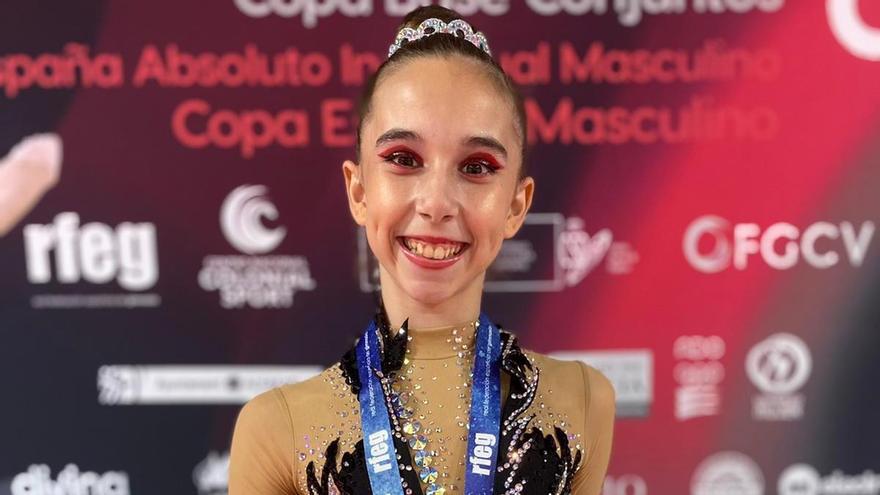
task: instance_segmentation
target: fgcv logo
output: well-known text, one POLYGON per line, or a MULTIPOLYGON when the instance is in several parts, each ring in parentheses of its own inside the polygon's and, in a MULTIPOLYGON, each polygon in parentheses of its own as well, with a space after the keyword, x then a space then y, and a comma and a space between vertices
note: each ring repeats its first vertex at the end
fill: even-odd
POLYGON ((858 227, 847 220, 836 224, 822 221, 811 224, 802 230, 787 222, 775 223, 762 230, 757 223, 740 223, 731 225, 726 219, 712 215, 706 215, 696 219, 687 227, 683 237, 682 247, 686 259, 696 270, 706 273, 717 273, 729 268, 731 264, 738 270, 746 270, 752 257, 758 257, 773 269, 782 270, 793 268, 801 260, 812 267, 823 269, 832 267, 844 261, 857 268, 862 265, 875 231, 875 224, 871 221, 865 221, 858 227))

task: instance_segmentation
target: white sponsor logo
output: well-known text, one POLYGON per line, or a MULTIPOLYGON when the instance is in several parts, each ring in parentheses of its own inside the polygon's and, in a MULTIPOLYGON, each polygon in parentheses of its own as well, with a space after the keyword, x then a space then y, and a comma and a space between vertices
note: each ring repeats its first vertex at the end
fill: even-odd
POLYGON ((475 433, 475 445, 472 454, 469 458, 469 462, 473 473, 482 476, 489 476, 491 473, 490 469, 494 450, 492 449, 496 444, 497 440, 495 435, 486 433, 475 433))
MULTIPOLYGON (((683 14, 689 11, 687 7, 689 2, 678 0, 616 0, 612 2, 608 0, 577 1, 573 0, 526 0, 527 5, 534 11, 540 15, 549 16, 557 15, 561 13, 578 16, 590 13, 601 15, 606 13, 611 5, 619 22, 625 26, 636 26, 641 22, 645 15, 660 15, 683 14)), ((692 5, 692 11, 699 14, 719 14, 726 13, 743 15, 755 11, 769 13, 779 11, 784 5, 784 0, 693 0, 692 5)))
POLYGON ((797 336, 786 333, 779 333, 769 337, 752 348, 746 358, 745 368, 752 383, 765 393, 753 398, 753 415, 756 419, 775 420, 787 420, 796 419, 802 416, 804 399, 802 395, 795 393, 808 381, 812 367, 812 361, 810 352, 806 344, 797 336))
POLYGON ((622 475, 609 475, 605 477, 603 486, 602 495, 648 495, 648 490, 646 482, 643 477, 633 474, 626 474, 622 475))
POLYGON ((868 470, 859 475, 847 475, 836 469, 831 475, 823 477, 812 466, 805 464, 796 464, 787 468, 780 476, 777 487, 779 495, 877 495, 880 491, 880 475, 868 470))
MULTIPOLYGON (((605 228, 591 235, 585 230, 583 221, 576 217, 565 218, 561 213, 530 213, 525 219, 523 227, 515 239, 506 240, 487 272, 484 288, 486 292, 541 292, 560 291, 578 284, 597 267, 604 266, 606 273, 617 275, 630 273, 639 259, 638 254, 628 243, 614 240, 611 230, 605 228), (548 257, 552 257, 553 263, 541 262, 548 257)), ((378 265, 371 253, 363 229, 358 229, 358 248, 361 291, 372 292, 378 288, 378 265)))
POLYGON ((54 254, 56 278, 58 282, 68 284, 76 283, 82 280, 96 284, 103 284, 116 280, 122 288, 130 290, 145 290, 154 286, 158 278, 158 270, 155 226, 150 223, 123 223, 114 228, 102 223, 92 222, 80 226, 80 216, 72 211, 57 214, 52 224, 45 225, 31 224, 24 227, 24 235, 28 280, 35 284, 46 284, 53 280, 51 255, 54 254))
POLYGON ((724 340, 718 336, 695 336, 682 336, 676 339, 673 349, 674 357, 677 361, 673 372, 675 381, 678 385, 675 391, 675 415, 678 420, 683 421, 695 418, 718 415, 722 405, 719 387, 725 376, 725 369, 721 361, 725 354, 726 346, 724 340))
POLYGON ((243 404, 260 393, 283 384, 300 382, 321 373, 321 366, 260 366, 238 365, 105 365, 98 370, 97 381, 99 392, 98 400, 100 404, 109 405, 154 404, 243 404))
MULTIPOLYGON (((32 283, 42 285, 54 282, 61 284, 89 283, 94 284, 107 284, 115 281, 123 289, 129 291, 144 291, 154 287, 158 279, 159 271, 155 225, 147 222, 138 223, 124 222, 114 228, 104 223, 92 222, 80 225, 80 216, 74 212, 63 212, 56 215, 52 224, 30 224, 23 228, 28 280, 32 283)), ((37 308, 82 307, 115 307, 158 306, 161 300, 157 294, 123 294, 42 294, 32 297, 31 306, 37 308)))
POLYGON ((303 25, 308 28, 315 27, 319 18, 329 17, 338 11, 346 17, 368 16, 373 12, 372 0, 233 0, 241 12, 250 17, 258 18, 267 16, 273 13, 282 17, 292 17, 301 16, 303 25))
POLYGON ((89 471, 81 473, 75 464, 67 464, 65 468, 57 474, 57 480, 52 480, 50 468, 44 464, 31 465, 26 472, 18 474, 12 479, 11 488, 11 495, 79 495, 83 494, 98 495, 126 495, 130 493, 128 476, 125 472, 112 471, 101 474, 89 471))
POLYGON ((714 454, 703 461, 696 469, 691 481, 691 495, 763 495, 765 484, 763 474, 757 464, 750 458, 739 452, 727 451, 714 454))
POLYGON ((368 464, 371 466, 374 473, 380 473, 392 469, 388 443, 389 436, 386 430, 379 430, 368 435, 368 444, 370 448, 370 455, 367 459, 368 464))
POLYGON ((875 223, 865 220, 857 230, 853 223, 845 221, 838 224, 827 222, 817 222, 802 230, 789 223, 781 222, 772 224, 763 231, 755 223, 740 223, 732 226, 727 220, 717 216, 707 215, 698 218, 688 226, 683 237, 683 250, 686 260, 697 270, 706 273, 718 273, 733 265, 736 270, 744 270, 748 267, 750 258, 756 254, 771 268, 782 270, 793 268, 801 260, 814 268, 825 269, 837 265, 843 256, 851 266, 858 267, 862 265, 875 231, 875 223), (824 245, 834 241, 843 248, 843 253, 833 250, 821 250, 817 245, 820 241, 824 245), (705 237, 714 240, 714 246, 709 253, 701 251, 700 244, 705 237))
POLYGON ((632 350, 572 351, 565 351, 553 352, 551 356, 560 359, 581 361, 594 367, 603 373, 612 383, 616 393, 616 417, 643 417, 648 415, 653 401, 653 366, 654 362, 652 351, 645 349, 634 349, 632 350))
POLYGON ((262 219, 277 220, 278 212, 275 206, 264 196, 268 189, 261 185, 245 185, 237 188, 229 194, 222 205, 220 217, 222 230, 226 238, 231 245, 240 251, 247 254, 262 254, 273 250, 279 245, 286 235, 286 229, 280 226, 273 229, 267 229, 262 223, 262 219))
POLYGON ((230 455, 228 451, 223 453, 215 452, 211 451, 208 456, 195 467, 193 471, 193 481, 198 491, 199 495, 227 495, 228 491, 228 475, 230 455))
POLYGON ((198 276, 199 287, 207 291, 218 291, 221 306, 228 309, 245 307, 258 308, 287 308, 292 306, 296 290, 314 290, 317 284, 311 276, 308 261, 304 256, 278 255, 255 256, 262 255, 276 249, 286 236, 286 229, 280 226, 271 229, 262 224, 262 219, 277 220, 278 212, 275 206, 266 198, 267 188, 261 185, 246 185, 237 188, 228 195, 221 208, 220 225, 225 236, 231 245, 247 256, 231 255, 212 255, 205 258, 198 276))
POLYGON ((868 25, 859 13, 859 0, 826 0, 826 10, 830 28, 837 40, 854 56, 871 61, 880 61, 880 28, 868 25))
MULTIPOLYGON (((288 18, 300 16, 305 27, 312 28, 316 26, 319 19, 328 17, 338 12, 347 17, 362 17, 371 15, 373 11, 373 0, 233 0, 241 12, 250 17, 259 18, 273 14, 288 18)), ((505 14, 509 9, 509 0, 440 0, 433 3, 455 10, 465 17, 480 12, 494 16, 505 14)), ((429 4, 431 0, 384 0, 385 14, 394 17, 402 17, 416 7, 429 4)))

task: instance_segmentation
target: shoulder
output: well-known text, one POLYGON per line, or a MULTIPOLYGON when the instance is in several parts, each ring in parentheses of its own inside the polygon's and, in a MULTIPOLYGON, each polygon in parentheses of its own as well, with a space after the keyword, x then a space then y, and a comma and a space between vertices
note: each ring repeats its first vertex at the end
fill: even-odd
POLYGON ((587 412, 589 416, 614 414, 616 395, 614 388, 610 380, 600 371, 594 367, 581 361, 563 360, 525 349, 524 352, 539 370, 542 389, 565 391, 564 397, 568 401, 587 412))
POLYGON ((274 389, 284 401, 290 413, 294 416, 298 416, 298 412, 308 414, 309 412, 314 413, 316 407, 326 407, 332 402, 337 402, 338 398, 351 393, 349 386, 346 382, 338 363, 334 363, 319 373, 305 380, 280 386, 274 389))
POLYGON ((337 365, 334 365, 303 381, 276 386, 255 396, 244 405, 239 413, 238 424, 245 426, 252 424, 260 425, 264 428, 268 425, 281 425, 288 424, 292 428, 294 418, 302 416, 302 411, 306 408, 313 408, 331 399, 330 392, 334 391, 334 385, 339 392, 345 391, 345 384, 337 365))

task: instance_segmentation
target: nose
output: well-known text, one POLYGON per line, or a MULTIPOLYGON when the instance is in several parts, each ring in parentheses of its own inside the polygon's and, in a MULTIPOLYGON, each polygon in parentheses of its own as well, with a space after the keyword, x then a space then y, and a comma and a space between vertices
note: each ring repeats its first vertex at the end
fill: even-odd
POLYGON ((460 207, 454 178, 442 167, 430 167, 429 172, 422 175, 419 186, 416 191, 416 211, 422 219, 434 223, 440 223, 449 221, 457 215, 460 207))

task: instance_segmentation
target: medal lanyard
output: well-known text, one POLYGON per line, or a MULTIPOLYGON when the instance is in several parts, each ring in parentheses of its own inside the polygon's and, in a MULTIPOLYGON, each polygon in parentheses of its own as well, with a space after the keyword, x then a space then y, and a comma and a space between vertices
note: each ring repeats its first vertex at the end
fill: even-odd
MULTIPOLYGON (((465 480, 465 495, 492 495, 496 468, 500 423, 500 332, 482 312, 476 334, 476 352, 472 374, 473 379, 469 425, 465 480)), ((376 372, 381 370, 378 329, 372 320, 356 347, 360 383, 359 400, 365 457, 372 490, 375 495, 403 495, 399 468, 386 404, 387 400, 376 372)))

